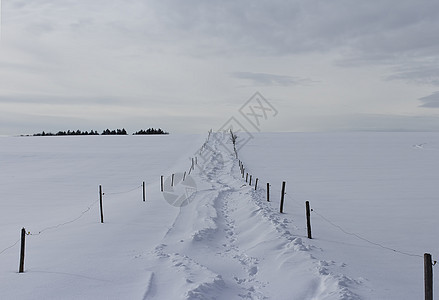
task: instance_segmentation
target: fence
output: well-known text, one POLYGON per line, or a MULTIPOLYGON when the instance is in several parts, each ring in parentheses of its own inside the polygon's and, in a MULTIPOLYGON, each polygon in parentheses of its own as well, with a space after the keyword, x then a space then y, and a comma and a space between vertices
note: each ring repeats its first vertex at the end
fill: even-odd
MULTIPOLYGON (((339 230, 344 234, 352 236, 369 244, 383 249, 389 251, 403 255, 413 257, 422 258, 424 266, 424 288, 425 300, 433 300, 433 266, 435 266, 437 262, 436 260, 432 260, 432 256, 428 253, 420 254, 411 253, 392 248, 370 240, 358 234, 347 231, 342 227, 336 224, 321 213, 311 208, 309 201, 305 201, 305 206, 289 195, 286 191, 286 181, 283 181, 281 185, 281 192, 279 206, 279 213, 284 213, 284 209, 285 197, 286 197, 300 208, 304 208, 306 219, 307 238, 312 239, 311 218, 312 212, 329 225, 339 230)), ((270 188, 271 184, 267 182, 266 189, 266 198, 267 202, 270 202, 270 188)), ((244 172, 245 168, 243 162, 239 159, 239 167, 243 179, 244 177, 244 172)), ((246 172, 245 180, 251 187, 251 182, 252 174, 246 172), (250 175, 250 182, 247 180, 250 175)))
POLYGON ((101 185, 99 185, 99 195, 98 200, 95 200, 76 217, 68 221, 51 226, 46 227, 36 232, 27 231, 24 227, 21 229, 20 238, 18 239, 9 246, 5 248, 0 251, 0 255, 4 254, 5 252, 14 247, 19 243, 20 243, 19 269, 18 273, 23 273, 25 269, 25 254, 26 236, 38 236, 42 234, 47 231, 59 228, 66 225, 71 224, 77 221, 83 217, 86 213, 90 212, 93 207, 99 203, 100 205, 99 214, 100 212, 100 219, 101 223, 104 223, 103 205, 104 195, 108 196, 113 195, 127 194, 142 188, 142 198, 144 203, 146 200, 146 182, 143 180, 142 184, 128 190, 114 192, 104 193, 101 185))

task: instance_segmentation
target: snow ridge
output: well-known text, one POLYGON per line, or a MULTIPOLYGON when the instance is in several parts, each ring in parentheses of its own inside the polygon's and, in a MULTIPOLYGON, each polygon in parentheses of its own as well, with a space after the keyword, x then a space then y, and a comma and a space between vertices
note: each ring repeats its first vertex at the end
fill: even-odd
POLYGON ((199 169, 194 175, 199 189, 194 199, 189 205, 182 207, 172 226, 151 254, 148 269, 155 274, 151 278, 149 290, 145 295, 145 299, 337 299, 344 300, 361 298, 352 291, 362 283, 341 274, 333 274, 330 267, 336 263, 315 259, 313 252, 322 250, 306 244, 301 237, 293 234, 297 228, 292 221, 281 216, 265 199, 263 190, 256 191, 242 181, 237 161, 229 147, 227 134, 215 133, 208 142, 208 160, 198 165, 199 169))

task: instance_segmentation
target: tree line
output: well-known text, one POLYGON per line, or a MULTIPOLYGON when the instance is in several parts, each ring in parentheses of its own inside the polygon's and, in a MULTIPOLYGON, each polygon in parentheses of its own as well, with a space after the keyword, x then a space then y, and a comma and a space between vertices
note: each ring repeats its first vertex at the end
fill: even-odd
MULTIPOLYGON (((103 130, 101 134, 99 134, 97 130, 84 131, 78 130, 58 131, 57 133, 47 132, 44 131, 40 133, 33 134, 33 136, 76 136, 81 135, 81 136, 85 135, 128 135, 127 131, 123 128, 124 129, 117 129, 113 130, 107 129, 103 130)), ((141 129, 132 134, 135 135, 142 135, 169 134, 169 132, 166 132, 160 128, 156 129, 150 128, 146 130, 141 129)))

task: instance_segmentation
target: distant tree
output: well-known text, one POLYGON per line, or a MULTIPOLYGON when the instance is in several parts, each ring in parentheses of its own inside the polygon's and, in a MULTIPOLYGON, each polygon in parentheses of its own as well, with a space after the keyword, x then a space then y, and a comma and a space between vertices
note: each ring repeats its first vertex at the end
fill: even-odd
POLYGON ((134 133, 134 135, 144 135, 161 134, 169 134, 169 133, 164 131, 160 128, 156 129, 152 128, 148 128, 150 129, 144 130, 142 129, 134 133))
MULTIPOLYGON (((99 135, 98 131, 94 130, 86 131, 82 131, 78 129, 77 130, 59 131, 55 134, 48 132, 43 131, 40 133, 33 134, 33 136, 68 136, 89 135, 99 135)), ((107 127, 102 133, 102 135, 127 135, 127 131, 123 127, 122 129, 110 130, 107 127)))
POLYGON ((103 134, 101 135, 126 135, 127 133, 125 129, 121 129, 111 130, 107 129, 101 133, 103 134))

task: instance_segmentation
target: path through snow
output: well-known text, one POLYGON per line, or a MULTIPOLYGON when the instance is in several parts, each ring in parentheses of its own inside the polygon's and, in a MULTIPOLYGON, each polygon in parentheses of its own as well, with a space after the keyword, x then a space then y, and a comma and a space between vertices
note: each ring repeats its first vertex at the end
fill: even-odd
POLYGON ((265 198, 266 192, 262 189, 255 191, 254 186, 248 186, 240 175, 239 162, 229 150, 228 135, 216 132, 208 141, 203 153, 207 160, 199 163, 198 168, 192 175, 197 183, 198 190, 193 200, 189 205, 179 208, 179 213, 161 242, 147 256, 147 269, 153 272, 144 299, 357 299, 361 298, 354 291, 364 285, 361 281, 349 278, 334 270, 341 270, 343 266, 331 261, 323 261, 316 258, 314 254, 324 250, 309 245, 302 239, 293 220, 281 214, 265 198))

